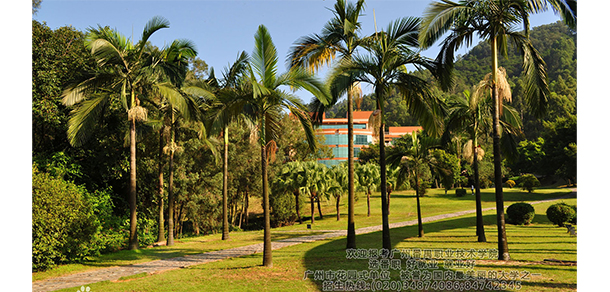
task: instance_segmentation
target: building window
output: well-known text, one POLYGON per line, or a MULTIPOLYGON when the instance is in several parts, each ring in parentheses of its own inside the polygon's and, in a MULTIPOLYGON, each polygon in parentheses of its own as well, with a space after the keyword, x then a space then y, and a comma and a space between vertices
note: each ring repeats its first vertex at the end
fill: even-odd
POLYGON ((358 156, 361 151, 361 150, 360 148, 356 148, 355 146, 354 151, 354 157, 358 157, 358 156))
POLYGON ((353 142, 357 145, 368 145, 369 143, 367 137, 367 135, 355 135, 355 142, 353 142))

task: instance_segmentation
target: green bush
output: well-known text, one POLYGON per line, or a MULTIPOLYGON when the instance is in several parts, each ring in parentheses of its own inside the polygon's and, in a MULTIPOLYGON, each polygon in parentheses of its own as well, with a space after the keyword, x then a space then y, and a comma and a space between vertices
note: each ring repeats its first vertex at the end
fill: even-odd
POLYGON ((456 189, 455 192, 458 197, 462 197, 466 195, 467 192, 466 189, 460 188, 461 189, 456 189))
POLYGON ((574 215, 573 219, 568 222, 572 224, 577 224, 577 206, 575 205, 570 206, 572 207, 574 211, 574 215))
POLYGON ((534 207, 530 204, 521 202, 522 203, 515 203, 509 206, 506 211, 508 223, 516 225, 529 225, 533 219, 535 215, 535 211, 534 207))
POLYGON ((270 194, 271 219, 271 223, 272 227, 279 227, 288 225, 292 225, 297 220, 295 209, 295 199, 293 195, 289 193, 278 192, 278 194, 270 194))
POLYGON ((558 203, 552 205, 547 209, 546 214, 548 219, 554 224, 558 225, 562 227, 567 223, 573 220, 575 220, 576 214, 575 208, 564 203, 558 203))
POLYGON ((533 192, 535 187, 539 187, 540 183, 538 179, 532 174, 526 174, 522 176, 521 176, 519 185, 523 190, 527 190, 529 193, 533 192))
POLYGON ((32 269, 36 271, 45 270, 58 264, 81 261, 86 259, 90 256, 99 254, 100 245, 96 243, 96 234, 100 232, 101 225, 94 213, 92 206, 87 200, 88 195, 85 188, 46 173, 39 172, 36 166, 33 166, 32 185, 32 269))
POLYGON ((508 179, 510 180, 507 180, 505 184, 506 184, 507 187, 512 188, 516 185, 515 181, 508 179))

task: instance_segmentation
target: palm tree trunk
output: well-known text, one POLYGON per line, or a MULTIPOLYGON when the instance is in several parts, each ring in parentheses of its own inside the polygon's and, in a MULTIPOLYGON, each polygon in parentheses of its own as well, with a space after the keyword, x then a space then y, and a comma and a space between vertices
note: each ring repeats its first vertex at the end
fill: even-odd
POLYGON ((493 85, 492 89, 493 109, 493 143, 494 165, 494 179, 496 199, 497 224, 498 230, 498 246, 499 260, 510 260, 510 256, 508 251, 508 247, 505 227, 504 208, 502 182, 501 158, 500 139, 500 131, 499 116, 500 104, 497 85, 497 72, 498 68, 497 45, 497 40, 494 36, 491 41, 492 57, 492 69, 493 85))
POLYGON ((320 195, 318 193, 316 196, 316 201, 320 217, 322 217, 319 219, 323 219, 323 215, 321 209, 320 195))
POLYGON ((304 223, 303 222, 302 219, 300 215, 300 207, 299 198, 300 192, 298 189, 293 193, 295 197, 295 205, 297 217, 300 224, 304 223))
POLYGON ((245 208, 244 214, 245 216, 244 223, 246 226, 249 222, 249 215, 248 211, 249 205, 249 193, 247 188, 246 187, 245 196, 245 208))
POLYGON ((370 196, 371 194, 370 187, 368 187, 367 196, 367 217, 370 217, 371 213, 370 202, 370 196))
POLYGON ((222 240, 226 240, 229 239, 229 229, 227 204, 228 196, 228 142, 229 144, 228 137, 228 125, 225 125, 223 133, 224 138, 223 167, 223 189, 222 193, 223 197, 223 223, 222 240))
POLYGON ((418 236, 423 238, 424 234, 422 218, 420 202, 420 189, 419 176, 419 172, 417 172, 416 177, 416 199, 417 205, 418 225, 418 236))
POLYGON ((129 249, 132 250, 138 249, 137 226, 137 204, 136 181, 136 122, 134 118, 130 122, 130 191, 129 195, 130 213, 130 226, 129 245, 129 249))
MULTIPOLYGON (((348 129, 348 215, 347 238, 347 249, 355 249, 356 247, 355 220, 354 209, 355 202, 354 187, 354 159, 353 124, 353 99, 351 91, 350 89, 347 95, 347 107, 348 129)), ((370 210, 369 215, 370 217, 370 210)))
POLYGON ((164 208, 163 189, 164 191, 163 182, 163 127, 159 134, 159 179, 158 192, 159 198, 159 210, 158 231, 158 235, 157 242, 161 242, 165 241, 164 220, 164 208))
POLYGON ((313 195, 310 195, 310 205, 311 221, 312 226, 315 222, 314 216, 315 214, 314 209, 315 211, 315 195, 311 194, 313 195))
POLYGON ((340 207, 339 209, 340 203, 340 196, 337 196, 336 199, 336 207, 337 217, 337 221, 341 220, 340 219, 340 207))
POLYGON ((172 109, 171 117, 170 136, 171 134, 170 145, 169 172, 168 197, 168 234, 166 246, 170 246, 174 245, 175 224, 175 200, 173 192, 173 178, 174 146, 175 141, 174 118, 174 114, 172 109))
POLYGON ((480 185, 479 173, 478 164, 478 155, 477 140, 475 135, 473 142, 473 165, 475 185, 476 214, 476 223, 477 229, 476 233, 478 237, 478 242, 486 242, 486 238, 484 229, 483 220, 481 200, 480 185))
MULTIPOLYGON (((387 196, 387 183, 386 172, 385 149, 385 124, 383 121, 383 114, 384 116, 383 109, 380 114, 382 119, 381 125, 379 130, 380 132, 380 144, 379 142, 380 150, 380 156, 381 184, 382 218, 382 247, 386 249, 391 250, 392 248, 391 243, 389 221, 389 208, 387 196)), ((377 95, 378 101, 381 95, 377 95)))
POLYGON ((264 235, 263 258, 263 266, 268 267, 273 267, 272 258, 270 219, 269 198, 268 179, 267 174, 268 170, 267 169, 266 144, 264 130, 265 123, 262 117, 259 127, 262 131, 261 138, 263 142, 261 146, 261 163, 262 177, 263 199, 264 223, 264 235))

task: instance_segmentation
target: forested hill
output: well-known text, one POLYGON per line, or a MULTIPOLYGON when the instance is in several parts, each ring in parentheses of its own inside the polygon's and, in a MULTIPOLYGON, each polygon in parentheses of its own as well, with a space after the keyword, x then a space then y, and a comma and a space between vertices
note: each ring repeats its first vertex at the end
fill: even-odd
MULTIPOLYGON (((530 31, 530 39, 545 61, 547 66, 548 81, 550 92, 548 114, 541 119, 532 117, 523 104, 523 95, 521 75, 522 67, 522 57, 517 47, 509 44, 506 58, 500 56, 499 61, 500 66, 506 68, 513 96, 512 106, 520 111, 524 124, 524 132, 527 139, 533 139, 542 135, 544 121, 552 122, 561 117, 572 117, 576 115, 576 32, 571 30, 564 24, 560 22, 536 27, 530 31)), ((455 67, 456 84, 450 92, 442 92, 436 88, 435 92, 447 99, 460 95, 465 90, 469 89, 483 79, 491 70, 491 54, 489 42, 480 42, 466 54, 458 57, 455 67)), ((386 118, 388 126, 407 125, 413 124, 417 121, 405 114, 406 108, 398 96, 393 96, 388 99, 386 118)), ((344 117, 346 112, 346 103, 342 102, 327 112, 327 117, 344 117)), ((362 110, 371 110, 375 108, 372 96, 366 96, 362 106, 362 110)), ((430 74, 423 73, 432 81, 430 74)))

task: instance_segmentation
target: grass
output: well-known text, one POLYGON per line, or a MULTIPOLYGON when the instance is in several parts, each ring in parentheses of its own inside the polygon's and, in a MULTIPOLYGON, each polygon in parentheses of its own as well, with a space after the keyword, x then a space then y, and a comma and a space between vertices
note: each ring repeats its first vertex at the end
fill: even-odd
MULTIPOLYGON (((314 291, 322 289, 321 283, 302 279, 306 270, 352 269, 367 270, 368 261, 345 260, 345 238, 303 244, 274 251, 274 269, 259 267, 263 256, 258 254, 166 272, 151 276, 139 275, 122 283, 103 282, 90 285, 93 291, 164 291, 264 290, 268 291, 283 290, 287 287, 294 291, 314 291)), ((563 228, 554 227, 547 221, 544 212, 550 203, 535 204, 537 213, 531 226, 517 226, 507 225, 511 257, 518 262, 506 262, 501 268, 523 270, 524 261, 533 274, 540 273, 544 277, 523 284, 536 291, 543 291, 555 284, 569 290, 576 282, 576 267, 552 266, 538 263, 545 259, 576 260, 576 239, 568 235, 563 228)), ((230 241, 222 241, 220 234, 183 239, 175 246, 167 247, 146 248, 135 251, 125 251, 101 256, 88 263, 61 266, 50 271, 33 274, 33 281, 98 268, 137 263, 258 243, 262 242, 262 231, 232 232, 230 241)), ((463 249, 478 248, 496 248, 495 210, 484 213, 488 243, 476 243, 473 214, 425 224, 425 238, 416 238, 417 226, 392 229, 392 243, 399 249, 422 248, 463 249)), ((423 217, 464 210, 474 209, 474 196, 457 197, 451 192, 446 196, 442 190, 432 190, 422 199, 423 217)), ((415 219, 415 200, 412 190, 392 193, 390 222, 397 222, 415 219)), ((509 206, 512 202, 533 201, 556 197, 570 191, 554 189, 540 189, 532 194, 513 189, 505 189, 505 206, 509 206)), ((379 194, 371 198, 371 217, 366 217, 366 200, 361 198, 356 205, 356 228, 381 224, 379 194)), ((323 209, 324 219, 316 219, 313 230, 345 229, 346 215, 342 213, 342 220, 337 222, 333 203, 328 203, 323 209)), ((305 224, 273 229, 274 240, 304 235, 305 224)), ((357 236, 358 248, 379 248, 382 236, 378 233, 357 236)), ((485 189, 482 195, 484 208, 495 206, 493 189, 485 189)), ((477 269, 498 269, 497 263, 493 261, 477 263, 477 269)), ((565 200, 568 204, 575 204, 575 199, 565 200)), ((341 210, 347 209, 343 204, 341 210)))
MULTIPOLYGON (((284 291, 319 291, 323 289, 323 282, 314 280, 312 275, 303 280, 306 271, 351 270, 361 271, 369 269, 369 261, 360 259, 347 259, 345 249, 345 237, 336 239, 301 244, 274 251, 274 268, 261 268, 262 255, 258 254, 189 267, 184 269, 169 271, 124 282, 102 282, 89 285, 92 291, 284 291)), ((555 227, 546 219, 545 210, 551 203, 535 204, 536 214, 533 224, 526 226, 507 225, 507 233, 512 261, 504 262, 484 259, 476 261, 475 271, 510 273, 516 271, 519 276, 529 275, 530 279, 520 282, 523 291, 576 291, 576 266, 563 266, 541 262, 547 258, 572 261, 576 260, 576 238, 569 236, 564 228, 555 227)), ((392 241, 396 249, 441 249, 446 250, 493 249, 498 246, 495 240, 494 211, 484 212, 488 243, 476 243, 474 220, 473 214, 427 223, 423 226, 427 234, 422 238, 415 237, 418 227, 412 226, 392 229, 392 241)), ((381 231, 357 236, 358 249, 379 249, 381 240, 381 231)), ((397 281, 401 280, 398 271, 391 271, 391 279, 397 281)), ((565 199, 566 204, 575 204, 577 199, 565 199)))

